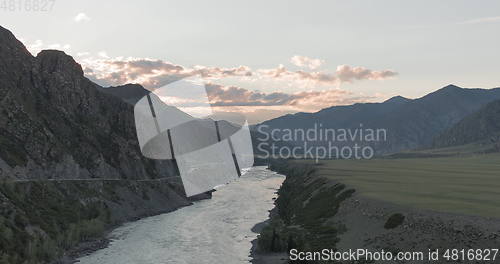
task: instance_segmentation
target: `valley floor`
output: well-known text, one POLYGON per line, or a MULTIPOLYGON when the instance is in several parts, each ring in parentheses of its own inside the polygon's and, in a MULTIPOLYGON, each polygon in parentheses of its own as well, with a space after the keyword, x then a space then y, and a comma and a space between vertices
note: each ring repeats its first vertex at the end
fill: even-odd
POLYGON ((342 183, 351 186, 364 196, 410 207, 451 213, 483 216, 500 218, 500 152, 490 154, 481 154, 432 158, 383 159, 363 160, 343 160, 325 161, 315 167, 319 175, 342 183))
MULTIPOLYGON (((340 235, 340 239, 337 248, 341 250, 364 248, 375 250, 385 249, 394 252, 423 252, 427 254, 428 250, 434 250, 439 249, 442 254, 449 249, 475 249, 497 249, 500 242, 500 220, 496 218, 490 218, 478 216, 454 214, 406 207, 360 195, 355 195, 343 203, 335 217, 335 222, 345 227, 346 232, 340 235), (404 221, 395 228, 386 228, 389 218, 397 214, 404 215, 404 221)), ((441 255, 441 260, 432 263, 455 263, 452 261, 446 262, 441 255)), ((495 260, 499 261, 500 255, 495 260)))
MULTIPOLYGON (((372 250, 384 250, 394 252, 423 252, 427 256, 428 250, 439 249, 441 255, 448 249, 498 249, 500 242, 500 154, 484 154, 452 157, 397 159, 325 161, 318 164, 308 161, 295 161, 279 162, 271 167, 287 176, 276 202, 276 211, 266 227, 264 227, 254 252, 265 260, 277 252, 286 253, 290 247, 309 251, 320 250, 324 248, 342 250, 364 248, 372 250), (352 195, 343 195, 347 190, 356 190, 352 195), (308 215, 300 215, 305 210, 308 215), (281 245, 274 242, 280 240, 281 245), (323 242, 312 243, 319 240, 323 242)), ((432 263, 448 263, 442 255, 440 260, 432 263)), ((464 261, 469 264, 475 261, 464 261)))

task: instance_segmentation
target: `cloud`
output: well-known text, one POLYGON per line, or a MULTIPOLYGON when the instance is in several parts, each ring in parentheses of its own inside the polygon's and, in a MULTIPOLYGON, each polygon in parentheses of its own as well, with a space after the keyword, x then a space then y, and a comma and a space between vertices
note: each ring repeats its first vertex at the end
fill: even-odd
POLYGON ((288 106, 299 111, 316 111, 329 106, 336 105, 349 104, 357 102, 365 102, 374 98, 367 96, 355 96, 348 91, 337 89, 332 89, 320 91, 306 91, 294 93, 275 92, 271 93, 264 93, 259 91, 255 91, 233 86, 225 86, 211 83, 206 85, 207 93, 211 105, 217 107, 246 107, 250 106, 254 107, 271 106, 288 106))
MULTIPOLYGON (((333 85, 338 86, 344 83, 350 83, 360 80, 383 80, 395 77, 398 73, 391 70, 374 71, 363 67, 354 67, 347 65, 340 65, 334 72, 301 70, 293 71, 289 70, 281 63, 277 68, 252 70, 250 67, 242 65, 228 68, 196 65, 191 67, 187 67, 167 61, 147 58, 126 58, 120 57, 112 58, 101 50, 96 58, 85 54, 80 60, 87 77, 103 86, 115 86, 127 83, 138 83, 149 89, 155 89, 180 79, 190 77, 199 77, 207 81, 212 81, 226 78, 235 77, 242 81, 269 81, 288 82, 284 85, 310 89, 312 85, 333 85)), ((320 65, 320 60, 297 55, 291 58, 295 63, 310 68, 320 65)))
POLYGON ((303 67, 308 68, 312 70, 319 68, 324 62, 323 60, 317 59, 313 59, 305 56, 295 55, 290 60, 290 62, 294 65, 299 67, 303 67))
POLYGON ((56 43, 50 44, 46 44, 41 40, 36 40, 32 43, 28 43, 25 45, 28 50, 31 54, 35 56, 41 51, 45 49, 52 49, 61 50, 67 52, 72 48, 69 44, 62 44, 56 43))
POLYGON ((49 50, 50 49, 63 50, 68 50, 72 47, 68 44, 63 44, 65 45, 56 43, 54 44, 53 44, 48 45, 49 50))
POLYGON ((108 59, 110 58, 105 51, 100 51, 99 53, 98 51, 98 56, 103 58, 108 59))
MULTIPOLYGON (((274 117, 285 113, 317 111, 326 107, 371 101, 379 97, 359 95, 340 89, 339 84, 361 80, 383 80, 395 77, 398 73, 392 70, 373 70, 363 67, 354 67, 347 65, 340 65, 333 71, 323 71, 315 70, 323 64, 322 60, 297 55, 292 57, 290 61, 295 65, 304 69, 293 71, 288 69, 282 64, 275 68, 253 70, 247 66, 226 67, 206 66, 197 65, 188 67, 176 64, 168 61, 148 58, 137 58, 111 57, 103 50, 94 55, 88 52, 77 52, 78 61, 82 66, 86 77, 103 86, 116 86, 128 83, 138 83, 151 90, 162 87, 177 80, 190 77, 199 77, 210 84, 206 86, 211 105, 225 112, 231 111, 252 113, 254 119, 261 121, 259 115, 274 117), (256 90, 250 90, 235 86, 223 86, 212 82, 226 78, 237 78, 238 86, 243 82, 260 83, 267 87, 271 85, 284 85, 291 88, 301 88, 301 92, 289 93, 280 91, 267 93, 256 90), (318 90, 321 85, 336 85, 337 89, 318 90), (311 85, 318 85, 311 91, 311 85)), ((67 44, 54 44, 46 45, 41 39, 25 45, 33 55, 46 48, 67 50, 71 47, 67 44)), ((163 98, 168 102, 192 109, 197 107, 201 109, 200 102, 191 98, 170 96, 163 98)))
POLYGON ((363 67, 351 67, 347 65, 342 65, 337 67, 336 74, 337 78, 342 82, 351 82, 354 80, 382 80, 394 77, 398 74, 394 71, 390 70, 374 71, 367 69, 363 67))
POLYGON ((90 54, 90 52, 78 52, 76 55, 76 56, 81 57, 89 56, 90 54))
POLYGON ((99 52, 99 59, 87 58, 82 60, 81 63, 85 69, 86 76, 91 79, 104 86, 112 86, 121 85, 127 83, 138 83, 150 89, 158 88, 184 76, 184 67, 160 60, 145 59, 129 58, 125 59, 121 58, 110 59, 108 55, 104 52, 99 52))
POLYGON ((206 85, 207 92, 210 102, 215 106, 259 106, 282 105, 287 105, 292 103, 297 98, 293 95, 280 92, 268 93, 264 93, 257 91, 251 91, 243 88, 232 86, 228 87, 212 83, 206 85))
POLYGON ((196 66, 194 70, 192 70, 192 75, 199 75, 204 78, 221 78, 238 76, 241 77, 249 77, 253 75, 252 71, 249 67, 245 66, 240 66, 233 68, 208 67, 202 66, 196 66))
MULTIPOLYGON (((397 73, 391 70, 371 70, 364 67, 354 67, 346 65, 340 65, 333 72, 300 70, 294 71, 289 70, 283 65, 270 69, 259 69, 253 70, 247 66, 239 66, 226 68, 222 67, 197 66, 187 67, 163 60, 144 58, 111 58, 103 52, 99 57, 84 56, 79 61, 84 68, 85 75, 92 80, 103 86, 115 86, 127 83, 138 83, 151 90, 157 89, 177 80, 190 77, 201 77, 206 83, 206 89, 210 104, 215 110, 226 113, 235 112, 250 116, 253 122, 258 122, 287 113, 302 112, 312 112, 336 105, 348 105, 353 103, 374 101, 379 97, 360 95, 341 89, 337 86, 343 83, 361 80, 383 80, 394 77, 397 73), (229 77, 238 77, 239 82, 260 80, 267 81, 288 81, 287 86, 299 85, 303 83, 310 83, 324 85, 334 85, 338 87, 321 90, 309 90, 290 93, 280 91, 274 92, 264 92, 256 90, 251 90, 236 86, 224 86, 214 82, 229 77)), ((185 96, 181 97, 163 97, 164 100, 170 104, 174 104, 184 111, 191 113, 195 111, 206 112, 206 107, 199 100, 185 96)))
MULTIPOLYGON (((377 71, 368 69, 364 67, 354 67, 347 65, 340 65, 334 72, 322 71, 311 71, 303 70, 291 71, 281 64, 276 68, 252 70, 250 67, 242 65, 228 68, 220 67, 213 67, 197 65, 192 67, 181 66, 168 61, 145 58, 111 58, 103 51, 98 53, 98 59, 87 56, 80 61, 83 66, 92 70, 85 70, 87 77, 104 86, 114 86, 129 83, 138 83, 148 88, 153 89, 161 87, 173 81, 183 78, 197 76, 209 81, 232 77, 237 77, 244 81, 255 81, 259 80, 282 81, 288 82, 287 86, 294 86, 304 88, 313 85, 334 85, 338 86, 343 83, 350 83, 361 80, 383 80, 395 77, 398 73, 392 70, 383 70, 377 71)), ((297 55, 291 58, 295 64, 310 68, 314 68, 321 64, 320 60, 297 55)))
POLYGON ((121 85, 127 83, 138 83, 150 89, 158 88, 177 80, 188 77, 197 76, 210 80, 239 76, 240 77, 247 77, 252 76, 252 71, 249 67, 241 66, 231 68, 196 66, 192 68, 187 68, 167 61, 144 58, 119 58, 111 59, 104 53, 99 53, 101 58, 97 59, 85 58, 81 62, 85 69, 86 76, 104 86, 112 86, 121 85))
POLYGON ((210 104, 213 110, 218 116, 230 119, 231 115, 237 114, 244 115, 251 124, 259 123, 266 120, 287 114, 299 112, 315 112, 325 108, 337 105, 346 105, 376 101, 380 99, 378 96, 367 96, 360 94, 355 94, 351 92, 339 89, 333 89, 318 91, 306 91, 294 93, 286 93, 282 92, 266 93, 258 91, 250 90, 234 86, 224 86, 219 84, 209 83, 206 86, 210 104))
POLYGON ((459 24, 463 24, 461 25, 468 24, 474 24, 487 23, 500 21, 500 16, 495 16, 497 17, 486 17, 473 19, 465 21, 458 23, 459 24))
POLYGON ((35 42, 27 44, 26 43, 26 48, 34 55, 38 54, 42 49, 44 45, 42 40, 35 40, 35 42))
POLYGON ((346 65, 341 65, 337 67, 336 71, 332 73, 326 72, 308 72, 300 70, 298 71, 288 71, 283 65, 279 65, 276 69, 270 69, 260 70, 261 74, 268 77, 277 79, 313 82, 323 84, 338 85, 345 82, 350 83, 356 80, 383 80, 395 77, 398 73, 394 71, 390 70, 375 71, 362 67, 353 67, 346 65))
POLYGON ((293 75, 293 73, 289 71, 285 68, 283 64, 279 64, 277 68, 273 69, 262 69, 258 72, 264 76, 265 76, 273 78, 280 78, 293 75))
POLYGON ((80 22, 84 22, 92 20, 91 19, 88 15, 82 12, 80 13, 79 13, 74 17, 74 21, 78 23, 80 22))

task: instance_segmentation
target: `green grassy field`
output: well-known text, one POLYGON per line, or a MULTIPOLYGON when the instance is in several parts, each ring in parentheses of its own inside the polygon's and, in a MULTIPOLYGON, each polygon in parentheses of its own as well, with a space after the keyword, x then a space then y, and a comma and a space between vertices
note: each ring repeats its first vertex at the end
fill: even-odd
POLYGON ((318 168, 318 173, 351 186, 363 195, 403 205, 440 211, 456 213, 496 217, 500 217, 500 153, 494 154, 481 154, 463 157, 421 158, 395 159, 351 160, 340 160, 322 161, 318 168))

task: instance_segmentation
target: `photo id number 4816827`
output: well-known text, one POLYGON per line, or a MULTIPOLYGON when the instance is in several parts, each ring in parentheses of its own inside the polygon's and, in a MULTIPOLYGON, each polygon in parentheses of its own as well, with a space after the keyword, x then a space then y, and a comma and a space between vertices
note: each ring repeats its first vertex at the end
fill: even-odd
POLYGON ((443 252, 442 257, 448 261, 487 261, 485 262, 491 261, 495 261, 497 258, 500 249, 448 249, 443 252))
POLYGON ((0 0, 0 11, 13 12, 47 12, 52 10, 54 6, 56 0, 0 0))

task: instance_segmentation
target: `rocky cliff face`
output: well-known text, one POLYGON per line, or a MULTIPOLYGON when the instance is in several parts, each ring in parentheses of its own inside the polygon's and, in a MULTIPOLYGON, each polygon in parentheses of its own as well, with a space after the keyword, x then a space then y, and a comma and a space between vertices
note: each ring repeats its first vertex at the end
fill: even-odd
POLYGON ((11 32, 0 26, 0 263, 46 263, 61 256, 80 242, 99 238, 106 229, 134 218, 170 211, 190 204, 177 177, 173 177, 174 170, 170 162, 149 160, 141 155, 135 131, 133 105, 113 95, 103 92, 103 88, 85 78, 81 66, 69 56, 60 51, 46 50, 33 57, 11 32))
POLYGON ((0 163, 2 170, 0 177, 18 178, 58 178, 83 178, 146 179, 170 176, 172 171, 166 170, 169 164, 146 159, 141 155, 136 138, 132 106, 115 97, 101 91, 99 86, 85 78, 80 65, 69 56, 60 51, 48 50, 40 52, 36 57, 32 57, 22 44, 14 38, 12 34, 5 29, 1 29, 0 61, 0 93, 1 97, 0 114, 0 163))

